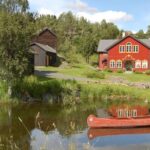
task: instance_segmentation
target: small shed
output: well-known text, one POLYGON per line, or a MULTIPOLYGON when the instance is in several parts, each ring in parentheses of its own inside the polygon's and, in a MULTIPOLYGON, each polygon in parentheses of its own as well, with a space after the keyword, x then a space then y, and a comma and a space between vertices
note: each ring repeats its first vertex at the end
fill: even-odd
POLYGON ((57 50, 56 52, 57 46, 57 38, 56 34, 51 31, 51 29, 47 28, 45 28, 41 30, 34 35, 32 39, 32 44, 30 46, 31 51, 33 55, 33 59, 32 63, 34 63, 34 66, 52 66, 56 64, 57 56, 57 50))
POLYGON ((37 42, 33 43, 30 45, 30 48, 32 52, 34 55, 34 66, 50 66, 55 64, 57 55, 56 50, 48 45, 40 44, 42 43, 35 43, 37 42))

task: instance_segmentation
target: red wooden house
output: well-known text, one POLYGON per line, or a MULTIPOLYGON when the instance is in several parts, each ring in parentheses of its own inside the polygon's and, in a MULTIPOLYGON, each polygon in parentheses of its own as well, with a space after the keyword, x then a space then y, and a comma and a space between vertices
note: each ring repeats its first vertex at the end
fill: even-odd
POLYGON ((122 70, 129 71, 145 71, 150 69, 150 40, 148 39, 137 39, 134 37, 130 35, 127 36, 121 39, 109 40, 101 40, 99 43, 98 49, 99 57, 99 69, 104 70, 102 69, 108 68, 114 71, 122 69, 122 70))

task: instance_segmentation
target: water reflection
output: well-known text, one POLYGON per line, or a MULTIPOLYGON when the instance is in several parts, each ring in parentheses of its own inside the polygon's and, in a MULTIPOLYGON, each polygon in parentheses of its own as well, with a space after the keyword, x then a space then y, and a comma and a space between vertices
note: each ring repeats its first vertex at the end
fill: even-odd
POLYGON ((106 129, 92 130, 88 130, 86 119, 89 114, 97 114, 97 113, 101 116, 107 116, 103 109, 95 110, 84 110, 84 108, 63 109, 61 106, 53 106, 42 104, 22 104, 18 106, 4 106, 0 107, 0 150, 14 150, 18 149, 25 150, 39 150, 42 148, 45 150, 109 150, 116 150, 123 149, 121 150, 130 149, 146 149, 150 148, 150 128, 136 128, 136 130, 125 129, 119 130, 110 130, 106 129), (25 127, 22 124, 18 119, 19 116, 21 118, 25 127), (26 131, 25 126, 29 131, 29 133, 26 131), (92 133, 93 137, 88 136, 92 133))
POLYGON ((91 141, 91 146, 90 148, 95 150, 98 149, 105 149, 103 150, 111 149, 109 150, 130 149, 135 150, 140 149, 144 150, 146 148, 150 148, 150 134, 136 134, 131 135, 127 135, 105 136, 99 137, 91 141))

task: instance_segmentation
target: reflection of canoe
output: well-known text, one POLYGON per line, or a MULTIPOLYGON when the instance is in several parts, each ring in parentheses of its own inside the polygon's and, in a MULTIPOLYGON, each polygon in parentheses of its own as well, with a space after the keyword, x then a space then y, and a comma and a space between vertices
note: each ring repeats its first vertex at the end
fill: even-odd
POLYGON ((146 126, 150 126, 150 117, 146 116, 148 117, 144 117, 130 118, 98 118, 93 115, 90 115, 87 119, 87 123, 89 127, 94 128, 106 128, 104 127, 110 128, 115 127, 113 128, 117 127, 115 128, 120 127, 135 127, 146 126))
POLYGON ((118 128, 120 129, 114 128, 100 128, 98 129, 94 128, 90 128, 88 131, 88 137, 89 139, 93 139, 99 136, 109 136, 114 135, 133 134, 150 134, 150 128, 146 127, 145 128, 141 127, 139 128, 118 128))

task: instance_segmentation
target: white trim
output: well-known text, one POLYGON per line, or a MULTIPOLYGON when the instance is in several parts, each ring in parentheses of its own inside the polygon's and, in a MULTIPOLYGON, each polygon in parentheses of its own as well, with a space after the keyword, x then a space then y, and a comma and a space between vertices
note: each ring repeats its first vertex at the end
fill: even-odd
POLYGON ((136 60, 135 63, 135 68, 141 68, 142 66, 141 67, 141 63, 142 65, 141 60, 136 60))
POLYGON ((122 61, 121 60, 117 60, 116 63, 116 68, 122 68, 122 61))
POLYGON ((125 53, 125 45, 119 45, 119 53, 125 53))
POLYGON ((127 42, 126 45, 126 53, 131 53, 132 51, 132 43, 131 42, 127 42), (129 52, 129 50, 130 50, 130 51, 129 52))
POLYGON ((142 60, 142 68, 147 69, 148 67, 148 61, 146 60, 142 60))
POLYGON ((110 60, 110 68, 115 68, 116 67, 116 63, 115 60, 110 60))
POLYGON ((139 45, 133 45, 133 50, 132 48, 133 53, 139 53, 139 45))

